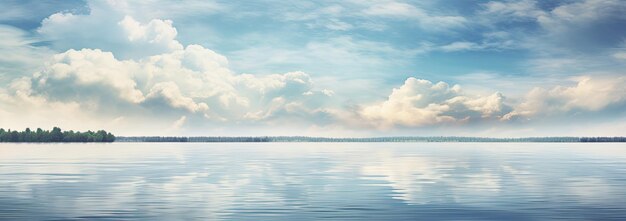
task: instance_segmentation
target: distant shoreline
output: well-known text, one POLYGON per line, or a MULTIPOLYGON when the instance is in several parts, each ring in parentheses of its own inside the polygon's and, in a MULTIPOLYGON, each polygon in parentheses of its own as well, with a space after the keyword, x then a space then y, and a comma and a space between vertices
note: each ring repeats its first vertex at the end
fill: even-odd
POLYGON ((85 132, 75 131, 71 130, 65 131, 58 127, 53 127, 52 130, 44 130, 40 128, 33 130, 27 128, 22 131, 0 128, 0 143, 92 143, 113 142, 117 138, 112 134, 104 130, 92 131, 89 130, 85 132))
POLYGON ((359 142, 454 142, 473 143, 483 142, 506 143, 526 143, 530 142, 543 143, 599 143, 597 142, 609 143, 626 142, 626 137, 533 137, 511 138, 466 137, 447 136, 435 137, 413 137, 409 136, 395 137, 380 137, 358 138, 342 138, 320 137, 292 136, 269 136, 247 137, 186 137, 182 136, 178 137, 140 136, 118 136, 114 142, 178 142, 201 143, 221 143, 244 142, 250 142, 254 143, 259 142, 348 142, 352 143, 359 142))

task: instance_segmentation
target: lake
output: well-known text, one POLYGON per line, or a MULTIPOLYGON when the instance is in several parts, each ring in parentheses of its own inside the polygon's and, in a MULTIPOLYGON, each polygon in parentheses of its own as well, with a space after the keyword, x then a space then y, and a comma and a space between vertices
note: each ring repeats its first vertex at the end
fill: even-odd
POLYGON ((583 220, 626 220, 626 145, 618 143, 119 143, 97 144, 8 144, 0 144, 0 220, 299 220, 537 220, 560 219, 583 220))

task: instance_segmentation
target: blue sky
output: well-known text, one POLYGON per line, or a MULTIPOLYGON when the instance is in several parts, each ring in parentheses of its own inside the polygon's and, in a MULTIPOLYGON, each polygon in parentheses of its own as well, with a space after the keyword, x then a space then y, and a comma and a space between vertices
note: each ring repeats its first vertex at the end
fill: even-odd
POLYGON ((324 136, 421 135, 501 136, 622 135, 626 128, 626 28, 626 4, 620 0, 504 1, 410 1, 388 0, 310 1, 140 1, 3 1, 0 13, 0 118, 1 126, 13 128, 61 126, 70 129, 104 128, 125 135, 153 134, 158 135, 301 135, 324 136))

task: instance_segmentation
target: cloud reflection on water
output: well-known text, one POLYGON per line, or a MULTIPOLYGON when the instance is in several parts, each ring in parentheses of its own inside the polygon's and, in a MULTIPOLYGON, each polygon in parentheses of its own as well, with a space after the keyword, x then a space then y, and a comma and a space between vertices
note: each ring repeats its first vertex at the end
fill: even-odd
MULTIPOLYGON (((620 152, 620 147, 608 146, 594 148, 558 144, 429 144, 423 143, 401 144, 313 144, 294 143, 280 144, 135 144, 115 143, 94 145, 74 144, 63 145, 13 144, 0 146, 0 201, 10 200, 32 205, 13 210, 0 211, 0 217, 9 214, 31 219, 50 218, 102 217, 132 219, 196 219, 272 218, 296 219, 302 216, 321 218, 328 216, 359 218, 396 216, 400 219, 410 219, 419 208, 432 211, 436 208, 460 211, 484 210, 526 213, 532 217, 532 208, 545 207, 545 213, 552 213, 560 207, 625 205, 626 193, 618 187, 624 185, 626 153, 620 152), (31 211, 36 208, 43 209, 46 213, 13 214, 20 209, 31 211), (599 148, 599 154, 589 154, 599 148)), ((615 211, 626 211, 624 207, 615 211)))

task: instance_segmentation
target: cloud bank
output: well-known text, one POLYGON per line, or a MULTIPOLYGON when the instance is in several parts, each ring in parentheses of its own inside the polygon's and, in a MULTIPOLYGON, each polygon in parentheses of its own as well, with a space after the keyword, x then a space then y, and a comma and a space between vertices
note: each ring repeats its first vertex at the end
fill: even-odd
POLYGON ((459 123, 477 120, 498 119, 510 109, 507 105, 503 103, 505 98, 502 94, 496 93, 486 96, 465 95, 458 84, 451 87, 446 82, 439 82, 435 84, 427 80, 417 79, 412 77, 407 79, 401 87, 393 89, 387 100, 381 103, 366 106, 360 111, 360 115, 365 119, 383 128, 398 125, 402 126, 415 127, 431 125, 443 123, 459 123))
MULTIPOLYGON (((626 79, 623 72, 616 71, 568 73, 566 80, 536 86, 521 96, 503 91, 478 91, 470 89, 474 82, 435 81, 437 77, 414 75, 385 79, 386 84, 373 90, 345 91, 353 85, 362 83, 343 78, 324 76, 316 72, 301 71, 295 68, 282 72, 270 72, 262 66, 311 63, 333 67, 347 76, 368 77, 359 75, 361 71, 376 70, 381 77, 390 66, 401 66, 419 54, 438 53, 456 53, 527 48, 528 39, 515 38, 513 34, 495 28, 479 35, 482 41, 461 40, 443 44, 426 43, 403 50, 388 43, 365 40, 352 36, 331 37, 323 41, 310 41, 297 50, 261 46, 232 52, 228 55, 237 57, 240 65, 249 64, 255 73, 241 73, 224 54, 203 45, 182 43, 173 19, 135 18, 136 11, 149 9, 121 2, 89 2, 89 13, 61 12, 47 16, 35 30, 37 37, 10 26, 0 26, 0 34, 5 40, 0 43, 1 82, 6 86, 0 88, 0 124, 10 128, 58 126, 75 129, 101 128, 125 134, 216 134, 245 135, 250 133, 265 134, 269 131, 291 135, 337 135, 336 131, 366 131, 366 134, 421 130, 437 128, 461 128, 465 129, 518 127, 531 128, 545 121, 558 118, 571 119, 584 115, 593 120, 604 114, 618 118, 626 117, 623 109, 626 104, 626 79), (40 41, 47 44, 37 46, 33 44, 40 41)), ((617 16, 616 1, 584 1, 556 6, 548 11, 531 0, 516 2, 489 2, 482 5, 476 16, 490 16, 516 18, 510 22, 531 22, 539 25, 542 37, 558 40, 560 35, 588 30, 594 24, 617 16)), ((347 14, 360 18, 379 18, 416 23, 423 31, 448 33, 468 26, 472 21, 461 16, 427 11, 418 6, 398 1, 377 1, 369 5, 353 2, 360 9, 347 14)), ((306 15, 289 17, 288 20, 311 21, 326 15, 333 17, 328 22, 317 24, 336 31, 345 31, 362 28, 358 22, 348 23, 342 15, 345 5, 338 4, 306 15)), ((623 62, 623 49, 599 53, 615 62, 623 62)), ((215 10, 226 10, 221 4, 197 4, 215 10)), ((555 44, 548 49, 563 48, 582 51, 587 49, 555 44)), ((560 66, 553 60, 542 60, 547 66, 560 66)), ((613 44, 624 45, 623 40, 613 44)))

